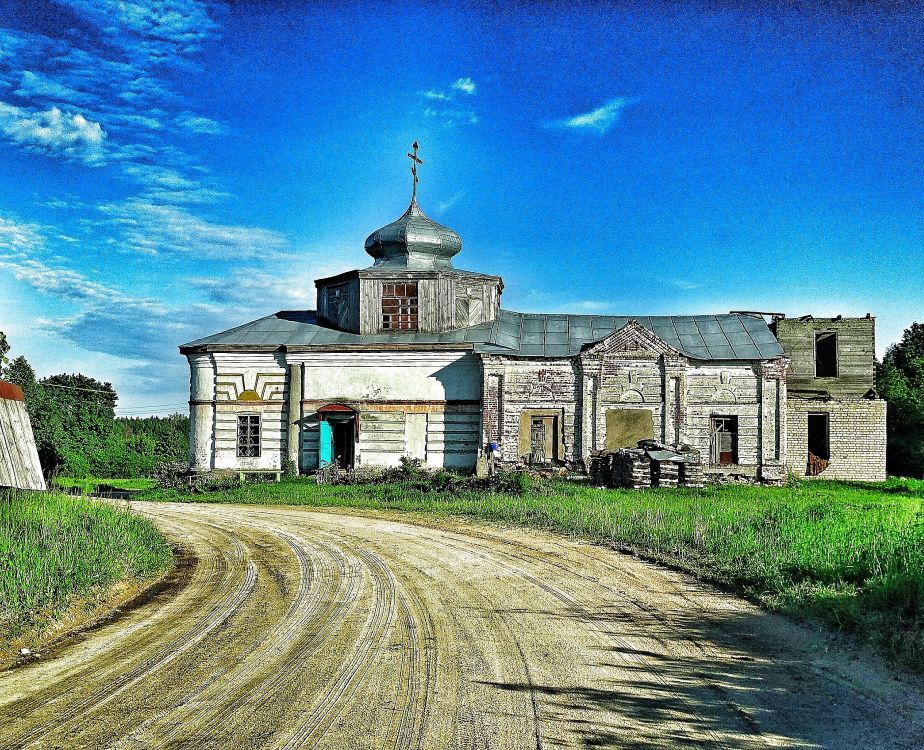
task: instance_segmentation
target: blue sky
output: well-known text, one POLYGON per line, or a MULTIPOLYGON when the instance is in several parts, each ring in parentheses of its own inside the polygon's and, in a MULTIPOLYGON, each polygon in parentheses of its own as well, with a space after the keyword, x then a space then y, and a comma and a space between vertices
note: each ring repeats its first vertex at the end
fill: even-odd
POLYGON ((687 314, 752 309, 814 314, 877 315, 879 354, 914 320, 924 320, 924 13, 919 3, 753 3, 686 3, 546 4, 392 3, 208 2, 196 0, 0 0, 0 328, 41 374, 80 371, 115 384, 123 415, 184 410, 189 375, 178 344, 283 309, 314 308, 314 278, 370 263, 361 246, 368 233, 402 214, 410 195, 407 149, 414 139, 421 143, 420 202, 427 214, 459 231, 464 245, 455 265, 505 277, 504 306, 515 310, 634 314, 687 314))

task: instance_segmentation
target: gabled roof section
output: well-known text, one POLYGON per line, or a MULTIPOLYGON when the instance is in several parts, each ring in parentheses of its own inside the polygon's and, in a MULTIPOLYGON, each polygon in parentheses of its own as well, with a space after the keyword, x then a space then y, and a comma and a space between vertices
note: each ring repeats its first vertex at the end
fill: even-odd
POLYGON ((401 332, 364 335, 344 332, 318 324, 314 311, 283 311, 181 346, 182 354, 198 350, 270 350, 282 347, 360 347, 402 345, 418 347, 433 346, 469 349, 485 354, 547 358, 576 356, 586 345, 601 341, 634 320, 674 349, 693 360, 749 360, 772 359, 784 352, 762 317, 739 314, 682 316, 597 316, 554 314, 530 314, 501 310, 497 321, 473 327, 437 333, 401 332))
POLYGON ((617 355, 629 357, 652 357, 656 358, 662 355, 679 355, 678 351, 668 345, 658 336, 635 320, 629 320, 626 325, 612 333, 602 340, 585 345, 582 350, 584 356, 596 356, 617 355))

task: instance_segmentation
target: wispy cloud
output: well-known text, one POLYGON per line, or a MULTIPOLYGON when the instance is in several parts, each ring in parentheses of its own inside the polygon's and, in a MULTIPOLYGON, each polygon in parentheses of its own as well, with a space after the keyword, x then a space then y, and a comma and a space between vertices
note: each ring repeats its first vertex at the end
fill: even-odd
POLYGON ((436 206, 436 214, 440 215, 451 209, 458 201, 464 197, 466 191, 459 191, 445 200, 438 202, 436 206))
POLYGON ((421 96, 430 101, 440 105, 432 104, 424 109, 424 116, 440 120, 446 126, 453 126, 466 124, 471 125, 477 124, 479 120, 477 113, 465 100, 475 95, 477 88, 476 83, 469 77, 459 77, 447 89, 431 88, 420 92, 421 96))
POLYGON ((24 70, 18 89, 15 92, 16 96, 27 99, 38 98, 48 101, 55 101, 70 104, 78 104, 85 103, 90 97, 88 95, 36 72, 24 70))
POLYGON ((675 288, 686 291, 694 290, 702 287, 703 285, 683 278, 675 278, 673 279, 668 279, 668 283, 675 288))
POLYGON ((46 229, 38 225, 19 222, 9 217, 0 217, 0 269, 39 293, 70 304, 78 309, 72 314, 36 322, 40 328, 63 337, 85 350, 105 353, 119 358, 170 365, 176 361, 176 346, 212 327, 220 327, 224 311, 218 307, 200 304, 183 308, 148 297, 129 294, 114 285, 93 279, 81 272, 44 258, 47 248, 46 229))
POLYGON ((620 119, 624 110, 636 102, 638 98, 625 96, 612 99, 594 109, 584 113, 552 121, 546 124, 550 127, 592 131, 602 134, 608 132, 620 119))
POLYGON ((446 92, 434 89, 430 89, 421 92, 421 95, 428 99, 442 101, 450 101, 453 97, 446 92))
POLYGON ((270 259, 286 255, 290 249, 288 240, 280 233, 262 228, 225 224, 204 218, 181 206, 164 204, 138 197, 100 206, 104 224, 108 224, 117 235, 117 243, 123 250, 149 255, 170 254, 185 255, 197 258, 230 259, 265 258, 270 259))
POLYGON ((225 131, 225 127, 220 123, 210 118, 196 115, 186 112, 177 117, 176 121, 179 126, 193 133, 211 135, 221 134, 225 131))
POLYGON ((104 141, 108 136, 100 124, 86 119, 81 113, 65 112, 56 107, 44 112, 33 112, 26 109, 0 102, 0 131, 7 139, 29 150, 62 156, 94 166, 102 165, 105 160, 104 141))

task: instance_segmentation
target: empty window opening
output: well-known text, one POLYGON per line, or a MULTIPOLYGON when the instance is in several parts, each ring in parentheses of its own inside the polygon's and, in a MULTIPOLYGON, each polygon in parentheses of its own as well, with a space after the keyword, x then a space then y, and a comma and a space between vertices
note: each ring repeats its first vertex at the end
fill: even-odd
POLYGON ((711 463, 718 466, 727 465, 733 465, 738 463, 738 416, 733 416, 712 417, 711 424, 711 463))
POLYGON ((816 476, 823 472, 828 466, 830 461, 830 426, 828 413, 810 413, 808 417, 807 434, 807 475, 816 476))
POLYGON ((417 282, 412 283, 387 283, 382 286, 382 329, 387 330, 418 330, 418 295, 417 282))
POLYGON ((833 332, 815 333, 815 373, 816 377, 838 377, 837 351, 837 334, 833 332))
POLYGON ((237 417, 237 456, 241 458, 260 457, 260 419, 259 415, 242 415, 237 417))

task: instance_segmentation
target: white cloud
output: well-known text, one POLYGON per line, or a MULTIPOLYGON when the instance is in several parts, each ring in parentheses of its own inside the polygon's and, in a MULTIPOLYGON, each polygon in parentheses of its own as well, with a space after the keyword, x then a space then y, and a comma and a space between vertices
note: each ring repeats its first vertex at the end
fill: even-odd
POLYGON ((431 90, 426 90, 420 93, 425 97, 432 100, 449 101, 454 97, 448 94, 434 89, 429 89, 431 90))
POLYGON ((145 361, 170 362, 176 359, 176 346, 222 325, 222 310, 206 305, 194 305, 184 308, 147 297, 133 296, 112 285, 91 279, 85 274, 60 265, 53 265, 39 258, 46 243, 41 226, 20 223, 0 216, 0 270, 41 293, 76 305, 79 310, 75 314, 37 322, 42 329, 57 334, 87 351, 105 353, 119 358, 145 361))
POLYGON ((475 94, 476 90, 476 83, 469 77, 459 77, 452 85, 452 89, 471 95, 475 94))
POLYGON ((45 242, 39 225, 19 223, 11 219, 0 216, 0 251, 2 251, 1 260, 4 256, 8 257, 41 247, 45 242))
POLYGON ((432 118, 439 119, 445 126, 453 126, 463 124, 468 124, 473 125, 478 124, 479 120, 477 113, 473 110, 462 108, 451 107, 440 109, 428 108, 424 110, 424 115, 432 118))
POLYGON ((225 127, 220 123, 207 117, 201 116, 197 116, 187 112, 177 117, 176 121, 178 125, 193 133, 200 134, 215 135, 225 132, 225 127))
POLYGON ((610 130, 619 120, 624 109, 637 101, 634 97, 617 97, 588 112, 557 120, 547 124, 552 127, 589 130, 602 134, 610 130))
POLYGON ((0 133, 10 140, 29 149, 82 161, 89 165, 101 165, 105 159, 104 142, 107 136, 100 123, 87 120, 81 113, 65 113, 56 107, 44 112, 32 112, 26 109, 0 102, 0 133))
POLYGON ((96 24, 110 42, 123 48, 124 52, 136 61, 147 64, 183 65, 185 57, 199 50, 218 30, 213 16, 221 7, 216 4, 194 0, 147 1, 141 0, 58 0, 96 24))
POLYGON ((255 268, 235 270, 230 276, 221 278, 207 277, 198 277, 188 280, 190 285, 205 292, 210 300, 220 305, 234 306, 235 310, 255 310, 255 314, 266 314, 281 309, 315 309, 316 293, 312 274, 289 274, 282 275, 272 274, 255 268))

